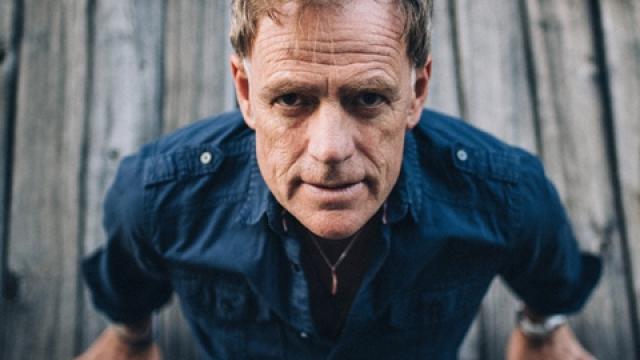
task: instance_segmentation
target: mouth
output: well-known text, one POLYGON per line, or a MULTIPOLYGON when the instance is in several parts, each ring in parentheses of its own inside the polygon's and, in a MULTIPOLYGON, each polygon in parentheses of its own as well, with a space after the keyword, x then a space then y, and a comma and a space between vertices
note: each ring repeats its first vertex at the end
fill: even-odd
POLYGON ((348 204, 352 204, 362 196, 366 190, 366 187, 363 181, 358 181, 356 182, 328 183, 312 183, 306 182, 302 183, 302 188, 306 193, 310 200, 314 200, 331 208, 345 206, 348 204))
POLYGON ((330 191, 337 191, 348 190, 348 189, 357 185, 361 183, 360 180, 359 182, 341 183, 330 184, 314 183, 306 183, 309 185, 313 187, 321 190, 330 191))

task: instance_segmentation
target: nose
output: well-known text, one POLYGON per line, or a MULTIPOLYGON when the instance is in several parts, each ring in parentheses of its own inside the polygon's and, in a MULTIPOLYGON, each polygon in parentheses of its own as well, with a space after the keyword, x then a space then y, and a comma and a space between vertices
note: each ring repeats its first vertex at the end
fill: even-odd
POLYGON ((309 120, 308 133, 308 154, 317 161, 325 163, 340 163, 350 158, 355 153, 355 143, 354 138, 356 130, 354 124, 350 123, 350 119, 342 110, 339 106, 325 105, 321 105, 314 116, 309 120))

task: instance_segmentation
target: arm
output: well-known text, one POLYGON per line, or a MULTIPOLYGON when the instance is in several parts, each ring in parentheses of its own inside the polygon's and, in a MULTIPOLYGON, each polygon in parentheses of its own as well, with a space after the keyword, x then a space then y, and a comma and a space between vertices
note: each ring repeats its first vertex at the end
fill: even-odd
MULTIPOLYGON (((580 344, 574 335, 569 326, 565 323, 554 329, 549 335, 542 337, 534 337, 526 334, 520 327, 516 327, 513 331, 507 344, 506 355, 506 360, 553 360, 557 359, 576 360, 592 360, 595 358, 587 352, 580 344)), ((544 323, 545 317, 537 315, 530 310, 525 308, 523 316, 533 323, 544 323)))
POLYGON ((121 164, 116 178, 105 199, 104 206, 104 224, 107 240, 103 246, 82 262, 83 275, 96 308, 112 322, 80 359, 160 359, 160 352, 151 340, 151 314, 166 303, 171 296, 172 288, 161 256, 153 245, 146 229, 143 180, 143 161, 139 156, 124 158, 121 164))
POLYGON ((129 324, 113 324, 106 328, 85 353, 76 358, 76 360, 120 359, 143 360, 157 360, 161 359, 161 354, 158 346, 153 342, 152 335, 152 323, 151 318, 147 318, 137 323, 129 324))
MULTIPOLYGON (((517 206, 518 211, 514 216, 516 226, 511 238, 512 250, 512 263, 502 274, 504 279, 511 288, 527 305, 524 315, 531 323, 541 323, 554 314, 573 314, 581 309, 599 280, 601 269, 600 259, 594 256, 581 253, 567 217, 556 190, 546 177, 539 160, 526 155, 523 160, 525 170, 517 189, 520 202, 517 206)), ((567 324, 563 324, 541 339, 529 334, 520 327, 514 330, 507 347, 507 359, 593 359, 579 343, 567 324)))

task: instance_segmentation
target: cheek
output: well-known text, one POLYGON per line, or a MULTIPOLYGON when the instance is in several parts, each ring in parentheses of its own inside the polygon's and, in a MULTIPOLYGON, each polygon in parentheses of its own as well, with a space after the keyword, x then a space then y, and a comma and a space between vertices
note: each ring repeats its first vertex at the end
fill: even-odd
POLYGON ((262 120, 256 128, 256 147, 259 164, 264 175, 273 180, 285 177, 293 166, 301 150, 300 137, 291 129, 287 129, 283 127, 270 126, 262 120))
POLYGON ((398 118, 381 123, 389 125, 376 127, 363 132, 362 142, 364 145, 362 151, 373 161, 380 172, 386 175, 385 177, 392 177, 399 167, 402 157, 404 141, 404 137, 406 132, 404 124, 398 118))
POLYGON ((394 184, 400 171, 403 153, 404 139, 404 131, 402 136, 397 135, 390 139, 386 142, 383 150, 385 158, 386 164, 385 172, 387 185, 390 186, 394 184))

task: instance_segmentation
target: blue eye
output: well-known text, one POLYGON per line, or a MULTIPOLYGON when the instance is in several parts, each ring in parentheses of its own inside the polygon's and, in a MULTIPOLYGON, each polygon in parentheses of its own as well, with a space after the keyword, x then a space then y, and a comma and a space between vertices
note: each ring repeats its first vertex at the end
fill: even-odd
POLYGON ((357 96, 355 100, 355 105, 359 106, 368 107, 375 107, 386 101, 384 97, 376 93, 371 92, 367 92, 357 96))
POLYGON ((282 106, 289 107, 296 107, 303 106, 304 102, 303 98, 299 95, 294 93, 288 93, 290 94, 285 94, 275 99, 275 103, 282 106))

